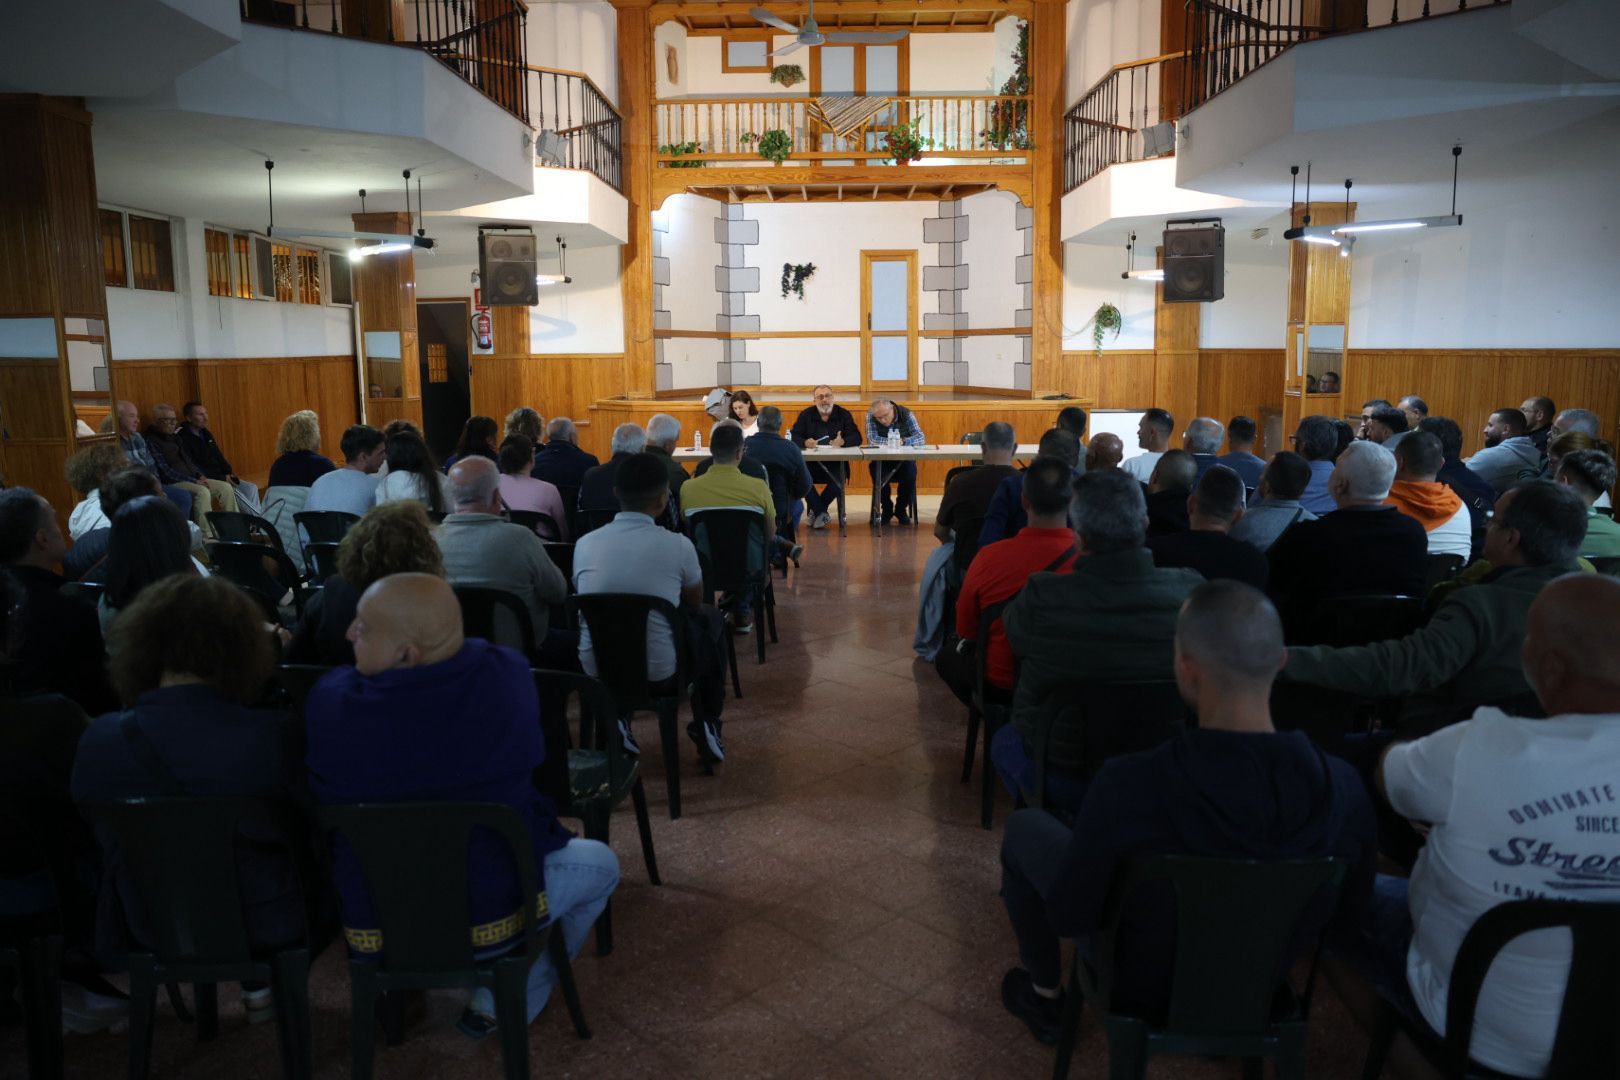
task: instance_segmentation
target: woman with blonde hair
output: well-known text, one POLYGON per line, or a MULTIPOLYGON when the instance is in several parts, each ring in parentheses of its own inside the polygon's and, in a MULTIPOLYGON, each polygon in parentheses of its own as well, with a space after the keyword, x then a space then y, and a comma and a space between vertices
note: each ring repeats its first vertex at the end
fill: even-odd
POLYGON ((287 417, 282 423, 275 448, 278 456, 270 469, 268 487, 309 487, 319 477, 335 470, 336 466, 330 459, 320 454, 321 438, 317 413, 310 410, 300 410, 287 417))
POLYGON ((544 418, 534 409, 524 405, 511 411, 504 420, 503 438, 521 434, 537 447, 543 440, 544 418))

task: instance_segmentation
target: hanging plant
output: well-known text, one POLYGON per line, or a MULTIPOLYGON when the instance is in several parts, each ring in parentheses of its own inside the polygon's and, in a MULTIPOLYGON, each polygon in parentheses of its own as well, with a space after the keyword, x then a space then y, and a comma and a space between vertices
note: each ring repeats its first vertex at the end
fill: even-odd
POLYGON ((804 297, 804 284, 814 273, 816 269, 815 264, 798 264, 784 263, 781 278, 781 298, 787 298, 790 292, 794 294, 802 301, 804 297))
POLYGON ((758 151, 761 158, 771 161, 779 166, 792 152, 792 139, 784 129, 770 129, 758 141, 758 151))
MULTIPOLYGON (((700 143, 694 141, 659 145, 658 153, 675 156, 703 153, 703 148, 700 143)), ((704 161, 673 161, 666 163, 668 168, 695 168, 704 167, 704 161)))
POLYGON ((933 148, 933 143, 931 139, 920 135, 921 116, 906 123, 895 125, 885 134, 885 148, 896 164, 904 164, 910 161, 920 159, 924 150, 933 148))
POLYGON ((1100 357, 1105 333, 1111 330, 1115 339, 1117 339, 1123 327, 1123 318, 1119 309, 1111 303, 1104 302, 1097 309, 1092 319, 1092 332, 1095 353, 1100 357))
POLYGON ((770 77, 771 82, 789 88, 803 81, 806 77, 801 67, 796 64, 786 64, 773 67, 770 77))

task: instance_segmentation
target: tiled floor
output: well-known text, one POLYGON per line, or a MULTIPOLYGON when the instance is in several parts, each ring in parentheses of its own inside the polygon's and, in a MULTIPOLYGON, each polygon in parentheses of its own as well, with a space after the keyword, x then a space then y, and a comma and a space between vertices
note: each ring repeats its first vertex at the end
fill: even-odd
MULTIPOLYGON (((911 658, 917 578, 933 541, 926 527, 872 537, 865 525, 810 536, 802 570, 778 587, 780 640, 762 668, 742 640, 744 699, 726 703, 727 763, 715 778, 702 777, 684 740, 683 818, 671 824, 664 815, 662 769, 650 718, 639 720, 663 887, 649 887, 628 809, 613 822, 625 879, 615 900, 616 952, 599 959, 589 945, 576 966, 595 1039, 579 1042, 555 1003, 532 1027, 535 1075, 577 1077, 1037 1077, 1051 1074, 1051 1055, 999 1006, 998 981, 1016 956, 996 892, 998 833, 979 828, 975 785, 959 784, 965 714, 928 666, 911 658)), ((154 1074, 164 1078, 279 1076, 273 1026, 246 1027, 231 988, 222 988, 222 1033, 202 1047, 163 1004, 156 1038, 154 1074)), ((453 1031, 461 997, 435 993, 402 1047, 378 1049, 378 1077, 499 1077, 497 1041, 474 1044, 453 1031)), ((317 961, 313 989, 317 1073, 332 1078, 348 1076, 348 984, 340 948, 317 961)), ((1366 1041, 1325 985, 1320 985, 1310 1041, 1310 1077, 1356 1076, 1366 1041)), ((122 1034, 68 1038, 69 1075, 101 1078, 121 1074, 126 1044, 122 1034)), ((1237 1077, 1237 1063, 1161 1058, 1149 1072, 1156 1077, 1237 1077)), ((1088 1018, 1073 1075, 1106 1076, 1106 1049, 1097 1025, 1088 1018)), ((14 1028, 0 1037, 0 1078, 22 1076, 20 1039, 14 1028)))

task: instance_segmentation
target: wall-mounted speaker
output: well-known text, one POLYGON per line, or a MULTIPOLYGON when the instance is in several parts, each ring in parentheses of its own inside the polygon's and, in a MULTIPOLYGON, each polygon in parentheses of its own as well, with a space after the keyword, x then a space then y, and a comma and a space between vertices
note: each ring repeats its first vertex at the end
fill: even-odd
POLYGON ((1165 302, 1201 302, 1216 301, 1224 298, 1224 230, 1220 222, 1179 225, 1171 221, 1163 233, 1163 297, 1165 302))
POLYGON ((538 302, 536 237, 531 233, 511 232, 494 232, 479 234, 479 271, 483 302, 491 306, 534 306, 538 302))

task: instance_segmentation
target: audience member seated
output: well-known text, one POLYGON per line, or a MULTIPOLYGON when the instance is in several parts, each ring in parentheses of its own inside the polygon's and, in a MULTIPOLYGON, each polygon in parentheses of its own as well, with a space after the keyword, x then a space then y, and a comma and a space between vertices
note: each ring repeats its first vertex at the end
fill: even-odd
MULTIPOLYGON (((1065 682, 1169 679, 1172 673, 1172 645, 1176 611, 1202 579, 1193 570, 1156 568, 1144 544, 1148 514, 1140 483, 1121 469, 1086 474, 1075 480, 1069 513, 1079 552, 1069 574, 1033 574, 1002 615, 1006 638, 1020 664, 1011 723, 994 736, 991 760, 1011 792, 1033 788, 1033 768, 1026 741, 1034 733, 1041 699, 1050 687, 1065 682)), ((1081 734, 1060 724, 1053 727, 1046 792, 1054 804, 1074 806, 1084 785, 1072 773, 1080 766, 1081 734)))
POLYGON ((611 438, 611 456, 608 460, 586 472, 579 488, 578 509, 582 511, 616 511, 620 505, 615 493, 615 482, 618 469, 630 457, 644 452, 646 437, 644 429, 632 422, 616 426, 611 438))
POLYGON ((684 467, 673 458, 674 451, 678 448, 682 432, 682 426, 679 420, 667 413, 657 413, 650 418, 646 426, 646 441, 645 450, 663 459, 669 477, 671 493, 678 507, 681 488, 689 477, 684 467))
POLYGON ((284 419, 279 432, 275 449, 277 456, 271 467, 264 501, 267 508, 272 498, 268 488, 308 488, 318 479, 336 468, 332 461, 320 453, 321 439, 318 416, 315 412, 306 409, 297 411, 284 419))
MULTIPOLYGON (((1430 1028, 1442 1033, 1453 965, 1466 934, 1486 911, 1511 899, 1552 895, 1565 900, 1612 900, 1612 889, 1588 887, 1620 864, 1620 836, 1590 823, 1612 823, 1613 784, 1620 758, 1620 582, 1584 574, 1558 578, 1543 589, 1530 607, 1523 642, 1524 672, 1549 719, 1520 719, 1488 706, 1426 738, 1390 747, 1378 768, 1377 785, 1395 811, 1411 819, 1427 836, 1410 879, 1379 876, 1376 888, 1374 981, 1410 1014, 1413 1006, 1430 1028)), ((1484 1066, 1516 1076, 1546 1076, 1561 1009, 1582 1006, 1565 998, 1570 952, 1568 933, 1540 932, 1517 937, 1495 956, 1474 1011, 1470 1057, 1484 1066)))
MULTIPOLYGON (((83 805, 139 797, 250 797, 300 804, 309 802, 301 771, 301 734, 288 713, 246 707, 263 691, 274 665, 274 648, 258 608, 246 594, 224 579, 174 575, 152 585, 125 609, 111 636, 111 670, 126 709, 95 718, 81 740, 71 779, 74 799, 83 805)), ((245 829, 238 853, 238 875, 251 944, 270 949, 301 940, 305 935, 306 894, 287 851, 269 842, 278 839, 245 829)), ((126 926, 136 941, 146 941, 144 913, 115 840, 103 830, 103 941, 116 942, 126 926)), ((367 747, 370 761, 385 743, 367 747)), ((138 504, 120 510, 119 521, 138 504)), ((268 989, 260 997, 268 1007, 268 989)))
MULTIPOLYGON (((910 508, 915 498, 917 470, 915 461, 888 463, 874 461, 868 466, 875 485, 880 471, 887 479, 881 490, 881 513, 884 524, 896 519, 901 526, 910 524, 910 508), (898 503, 890 500, 890 483, 895 486, 898 503)), ((917 419, 911 411, 889 399, 879 398, 873 401, 866 417, 866 436, 868 446, 880 447, 885 446, 891 432, 896 432, 902 446, 917 447, 926 445, 926 437, 917 419)))
POLYGON ((1525 399, 1520 409, 1526 420, 1526 435, 1542 454, 1546 454, 1552 431, 1552 424, 1558 412, 1555 403, 1551 398, 1543 396, 1536 396, 1525 399))
POLYGON ((964 703, 970 703, 978 667, 977 650, 983 650, 987 691, 1010 702, 1014 680, 1014 661, 1000 621, 991 626, 988 641, 977 642, 981 612, 1016 595, 1034 572, 1061 573, 1069 568, 1078 553, 1074 534, 1066 524, 1073 478, 1071 465, 1059 457, 1046 456, 1037 458, 1021 475, 1020 498, 1029 523, 1011 538, 979 549, 959 590, 954 616, 957 644, 940 652, 936 659, 939 674, 964 703))
MULTIPOLYGON (((126 503, 148 495, 164 496, 163 490, 155 475, 142 466, 127 466, 111 473, 104 479, 98 491, 100 511, 104 525, 87 533, 70 550, 70 558, 76 550, 82 554, 78 557, 91 564, 78 579, 89 583, 104 584, 106 579, 107 554, 111 536, 111 522, 118 509, 126 503)), ((196 556, 205 550, 206 539, 202 531, 194 522, 186 521, 193 563, 199 573, 206 575, 207 570, 196 556)))
MULTIPOLYGON (((1444 417, 1427 417, 1419 423, 1419 430, 1432 434, 1440 440, 1444 461, 1436 479, 1452 489, 1462 500, 1469 512, 1472 532, 1477 541, 1482 535, 1497 498, 1496 490, 1478 475, 1464 465, 1461 458, 1463 439, 1460 427, 1451 419, 1444 417)), ((1478 557, 1477 547, 1472 553, 1472 557, 1478 557)))
MULTIPOLYGON (((157 467, 160 480, 185 488, 193 495, 193 515, 202 507, 205 514, 209 509, 231 512, 239 510, 235 490, 228 481, 210 479, 190 457, 178 435, 180 421, 172 405, 158 404, 152 408, 153 423, 146 429, 145 436, 157 467)), ((198 524, 206 524, 205 516, 198 524)))
POLYGON ((1218 458, 1218 462, 1236 471, 1247 489, 1257 489, 1266 464, 1265 460, 1253 453, 1257 440, 1257 425, 1251 417, 1239 415, 1231 418, 1228 423, 1226 440, 1228 452, 1218 458))
POLYGON ((1341 382, 1339 373, 1329 370, 1322 375, 1317 392, 1327 394, 1341 392, 1341 382))
POLYGON ((509 437, 515 434, 528 438, 537 449, 543 441, 545 424, 543 417, 533 408, 526 406, 519 406, 511 411, 504 420, 503 438, 509 437))
POLYGON ((1333 459, 1336 463, 1338 458, 1351 443, 1357 440, 1356 429, 1343 419, 1333 419, 1331 422, 1335 437, 1335 448, 1333 452, 1333 459))
POLYGON ((184 403, 181 412, 182 424, 177 432, 180 440, 191 460, 211 479, 229 483, 234 489, 238 503, 244 509, 257 513, 260 507, 259 491, 256 485, 240 478, 223 453, 210 428, 210 418, 206 406, 200 401, 192 400, 184 403))
POLYGON ((1596 512, 1595 505, 1600 495, 1612 489, 1617 481, 1616 465, 1611 455, 1601 449, 1573 451, 1563 455, 1556 476, 1556 482, 1566 486, 1578 496, 1587 507, 1587 530, 1579 551, 1582 558, 1620 558, 1620 526, 1611 517, 1596 512))
POLYGON ((800 516, 800 500, 807 496, 812 486, 812 480, 801 449, 782 434, 783 416, 778 407, 767 406, 759 412, 755 434, 745 434, 744 456, 765 468, 778 516, 778 523, 790 522, 795 529, 800 516))
POLYGON ((1154 536, 1185 531, 1190 528, 1187 503, 1196 481, 1197 465, 1190 453, 1179 449, 1165 452, 1160 458, 1146 487, 1148 516, 1148 536, 1154 536))
POLYGON ((498 462, 497 438, 500 428, 492 417, 477 415, 469 418, 465 423, 454 450, 444 463, 445 473, 458 462, 472 456, 482 457, 492 462, 498 462))
POLYGON ((1255 500, 1229 530, 1229 535, 1264 552, 1268 551, 1285 531, 1298 522, 1317 520, 1317 515, 1304 508, 1299 499, 1312 478, 1311 464, 1295 452, 1280 451, 1267 465, 1259 481, 1255 500))
POLYGON ((549 516, 556 525, 555 535, 542 535, 544 540, 569 541, 566 510, 557 487, 547 481, 535 479, 531 474, 535 459, 535 446, 525 435, 513 434, 504 438, 499 451, 499 496, 506 509, 541 513, 549 516))
MULTIPOLYGON (((1056 1043, 1060 1030, 1062 983, 1061 937, 1078 937, 1078 952, 1093 962, 1115 883, 1134 857, 1167 854, 1265 860, 1341 857, 1352 864, 1340 894, 1318 901, 1296 941, 1309 943, 1331 915, 1340 934, 1352 938, 1363 926, 1375 866, 1376 838, 1373 811, 1359 777, 1347 763, 1322 753, 1302 732, 1275 732, 1268 704, 1272 682, 1285 657, 1280 619, 1263 594, 1236 581, 1199 584, 1175 616, 1174 675, 1184 701, 1197 710, 1199 725, 1169 744, 1107 761, 1088 787, 1072 830, 1043 810, 1017 810, 1008 821, 1001 850, 1003 900, 1018 943, 1020 964, 1002 978, 1002 1003, 1042 1043, 1056 1043)), ((1169 892, 1141 891, 1120 931, 1113 967, 1113 1001, 1122 1008, 1154 1012, 1167 1004, 1176 945, 1174 904, 1169 892)))
MULTIPOLYGON (((822 385, 813 389, 813 404, 800 412, 790 431, 790 437, 795 444, 811 450, 818 446, 835 447, 860 447, 863 436, 852 415, 836 402, 836 395, 830 386, 822 385)), ((813 483, 805 501, 812 529, 824 529, 830 521, 829 508, 836 504, 847 468, 844 464, 827 464, 816 462, 809 465, 813 483)))
MULTIPOLYGON (((744 452, 738 464, 739 468, 744 475, 754 478, 769 486, 770 478, 765 466, 744 452)), ((709 441, 712 445, 714 433, 723 427, 735 427, 741 430, 742 425, 733 418, 727 418, 716 422, 711 429, 709 441)), ((712 465, 712 458, 705 458, 697 464, 692 475, 697 478, 703 476, 712 465)), ((668 522, 659 522, 668 528, 668 522)), ((672 495, 671 504, 674 508, 674 500, 672 495)))
POLYGON ((550 604, 561 604, 568 596, 567 582, 548 556, 543 542, 531 529, 509 522, 502 516, 501 477, 494 463, 478 454, 469 454, 452 467, 449 474, 453 510, 433 533, 443 556, 445 575, 451 584, 494 589, 511 594, 527 608, 537 645, 546 639, 550 604))
POLYGON ((363 517, 375 504, 379 480, 377 472, 385 460, 386 451, 384 435, 369 425, 360 424, 349 427, 343 434, 340 445, 345 459, 344 465, 321 476, 310 486, 304 504, 304 511, 341 512, 363 517))
POLYGON ((387 437, 385 447, 387 472, 377 486, 375 501, 377 505, 398 500, 414 500, 423 504, 430 513, 448 513, 451 501, 448 478, 440 472, 426 443, 421 436, 413 431, 402 431, 387 437))
MULTIPOLYGON (((725 697, 725 669, 721 643, 724 625, 717 610, 702 604, 703 582, 696 550, 688 538, 657 526, 655 520, 667 511, 670 497, 665 466, 653 455, 627 454, 616 469, 615 486, 621 509, 612 522, 580 538, 575 548, 574 588, 581 597, 595 593, 635 593, 656 596, 685 609, 694 719, 687 727, 703 761, 713 763, 725 760, 720 721, 725 697)), ((648 619, 648 680, 668 684, 670 693, 675 693, 676 652, 672 629, 663 617, 653 613, 648 619)), ((580 618, 579 657, 586 674, 597 673, 588 624, 580 618)))
POLYGON ((717 387, 711 390, 704 398, 701 404, 705 411, 713 421, 717 422, 734 419, 730 408, 731 394, 727 389, 717 387))
POLYGON ((1117 435, 1105 432, 1097 435, 1091 440, 1086 449, 1083 471, 1087 472, 1119 468, 1123 455, 1123 443, 1117 435))
POLYGON ((1407 422, 1407 431, 1417 430, 1421 422, 1429 416, 1429 409, 1424 399, 1415 395, 1405 395, 1399 399, 1396 405, 1405 415, 1407 422))
POLYGON ((68 536, 73 541, 62 561, 64 576, 70 580, 80 580, 104 557, 110 522, 102 511, 100 503, 100 490, 109 475, 127 467, 128 459, 117 441, 88 444, 69 457, 65 465, 66 480, 82 497, 68 516, 68 536))
MULTIPOLYGON (((445 801, 491 803, 513 807, 525 820, 538 873, 538 896, 521 896, 506 842, 491 832, 476 830, 468 845, 470 935, 481 959, 499 955, 521 941, 523 912, 551 921, 562 932, 570 955, 576 955, 619 880, 618 860, 606 844, 575 838, 558 822, 554 805, 534 788, 532 777, 546 753, 530 662, 518 652, 478 639, 464 639, 457 599, 443 579, 428 574, 398 574, 376 581, 362 596, 351 632, 356 664, 331 672, 312 688, 305 706, 310 787, 321 804, 445 801)), ((334 875, 342 903, 344 934, 352 953, 374 957, 383 946, 360 865, 340 833, 333 836, 334 875)), ((473 993, 457 1027, 471 1038, 482 1038, 496 1029, 492 992, 482 988, 473 993)), ((527 1017, 531 1023, 545 1006, 557 974, 544 950, 527 976, 527 1017)), ((457 469, 484 460, 475 454, 458 463, 457 469)))
POLYGON ((757 433, 759 410, 751 396, 746 390, 736 390, 731 392, 729 403, 730 417, 736 420, 742 428, 746 439, 757 433))
MULTIPOLYGON (((156 477, 160 473, 152 451, 139 431, 140 425, 139 409, 130 401, 117 401, 112 415, 116 418, 116 424, 120 445, 130 463, 144 468, 156 477)), ((170 499, 180 510, 183 516, 191 517, 193 510, 191 492, 183 487, 165 483, 162 489, 164 496, 170 499)))
POLYGON ((191 535, 186 522, 172 503, 153 494, 136 498, 120 506, 114 514, 110 531, 103 592, 98 610, 103 636, 107 635, 114 622, 145 588, 171 575, 202 576, 190 555, 191 535))
POLYGON ((53 507, 29 488, 19 487, 0 491, 0 562, 21 591, 20 607, 7 624, 18 636, 15 649, 6 653, 14 665, 12 687, 20 693, 50 692, 70 697, 91 714, 115 707, 116 702, 104 670, 105 650, 95 608, 82 599, 62 595, 60 589, 67 581, 53 570, 68 550, 53 507))
MULTIPOLYGON (((1541 479, 1556 479, 1563 457, 1578 450, 1600 450, 1613 458, 1615 454, 1614 448, 1607 442, 1579 431, 1571 431, 1560 435, 1549 442, 1547 453, 1547 462, 1542 474, 1541 479)), ((1605 490, 1598 496, 1594 506, 1599 509, 1612 508, 1609 492, 1605 490)))
POLYGON ((1561 435, 1574 431, 1582 432, 1594 438, 1599 438, 1601 434, 1601 422, 1596 414, 1583 408, 1569 408, 1558 413, 1549 431, 1549 443, 1561 435))
POLYGON ((1060 410, 1055 422, 1055 426, 1072 434, 1084 446, 1086 442, 1086 432, 1088 417, 1085 409, 1077 406, 1067 406, 1060 410))
POLYGON ((1305 489, 1298 497, 1301 507, 1314 514, 1321 515, 1334 511, 1336 505, 1329 489, 1329 479, 1340 451, 1339 434, 1334 421, 1325 416, 1313 415, 1302 418, 1291 440, 1295 450, 1307 463, 1311 474, 1305 489))
POLYGON ((595 456, 579 449, 577 442, 577 428, 569 417, 555 417, 546 426, 546 442, 537 449, 535 465, 530 476, 552 483, 560 489, 578 489, 586 472, 600 463, 595 456))
POLYGON ((1262 590, 1266 587, 1269 571, 1266 556, 1254 546, 1230 535, 1233 526, 1244 517, 1244 485, 1237 472, 1217 464, 1205 473, 1186 502, 1190 528, 1186 531, 1150 536, 1146 544, 1157 566, 1195 569, 1205 580, 1234 579, 1262 590))
POLYGON ((1448 590, 1425 625, 1404 638, 1339 649, 1318 646, 1291 649, 1285 678, 1346 693, 1402 699, 1400 727, 1403 734, 1425 733, 1462 718, 1479 705, 1505 702, 1527 693, 1520 654, 1528 612, 1537 594, 1553 579, 1577 569, 1575 560, 1587 526, 1587 508, 1574 492, 1548 481, 1534 481, 1511 490, 1502 498, 1488 528, 1483 555, 1490 567, 1477 583, 1448 590))
POLYGON ((347 636, 362 594, 375 582, 393 574, 426 574, 445 577, 442 555, 431 523, 420 501, 402 500, 377 505, 347 531, 337 551, 337 574, 327 577, 322 588, 312 592, 302 617, 283 653, 287 663, 339 666, 355 663, 353 647, 347 636))
POLYGON ((1364 402, 1359 423, 1355 429, 1355 439, 1366 441, 1369 437, 1369 429, 1374 416, 1379 410, 1393 407, 1389 401, 1378 397, 1364 402))
MULTIPOLYGON (((981 549, 993 543, 1015 536, 1027 523, 1022 501, 1023 472, 1015 470, 1000 480, 985 512, 979 539, 981 549)), ((1080 445, 1072 433, 1060 428, 1053 428, 1043 433, 1038 444, 1038 456, 1055 457, 1065 462, 1076 476, 1080 475, 1080 445)), ((1099 436, 1094 445, 1106 437, 1099 436)))
POLYGON ((1199 417, 1191 421, 1183 435, 1183 449, 1193 456, 1196 468, 1195 484, 1213 465, 1218 463, 1218 455, 1225 433, 1219 421, 1206 417, 1199 417))
POLYGON ((1168 411, 1158 408, 1149 408, 1139 423, 1137 438, 1138 446, 1143 452, 1123 461, 1120 468, 1143 484, 1149 483, 1160 459, 1169 448, 1169 443, 1174 427, 1174 418, 1168 411))
POLYGON ((1487 482, 1499 494, 1521 481, 1538 476, 1541 470, 1541 452, 1527 434, 1524 414, 1517 409, 1507 408, 1492 412, 1483 431, 1485 448, 1462 462, 1471 470, 1487 482))
POLYGON ((1347 595, 1374 594, 1423 595, 1426 578, 1427 536, 1421 524, 1386 503, 1396 471, 1395 456, 1375 443, 1359 441, 1346 448, 1333 469, 1328 486, 1338 509, 1314 521, 1301 522, 1288 529, 1270 548, 1271 588, 1292 638, 1305 629, 1322 601, 1347 595))
POLYGON ((933 531, 935 536, 942 544, 952 542, 958 516, 983 519, 987 515, 998 488, 1006 480, 1017 475, 1013 463, 1017 442, 1012 424, 993 420, 984 427, 980 446, 981 460, 975 467, 956 475, 945 489, 937 512, 933 531))
POLYGON ((1409 429, 1408 415, 1403 409, 1392 406, 1375 408, 1365 423, 1366 440, 1376 443, 1393 452, 1404 439, 1409 429))
POLYGON ((1409 432, 1395 450, 1397 473, 1386 502, 1421 524, 1426 532, 1429 555, 1459 555, 1466 561, 1471 555, 1471 517, 1461 498, 1449 487, 1436 479, 1444 461, 1440 440, 1430 432, 1409 432))

